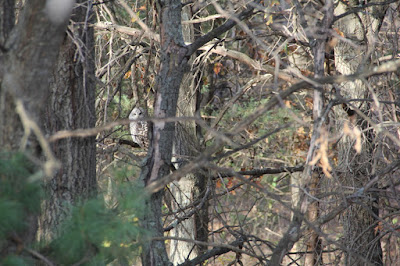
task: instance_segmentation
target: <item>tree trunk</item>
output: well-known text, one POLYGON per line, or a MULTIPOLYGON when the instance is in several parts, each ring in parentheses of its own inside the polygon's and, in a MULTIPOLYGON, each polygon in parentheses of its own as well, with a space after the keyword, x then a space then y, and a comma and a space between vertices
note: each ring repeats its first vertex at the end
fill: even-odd
MULTIPOLYGON (((328 136, 324 114, 324 100, 325 88, 322 86, 314 87, 313 98, 313 116, 314 126, 306 161, 306 166, 303 173, 303 178, 301 186, 308 190, 310 195, 314 196, 318 194, 320 190, 320 182, 322 173, 320 173, 314 161, 317 154, 321 154, 322 149, 328 147, 323 147, 324 143, 328 143, 328 136)), ((318 20, 311 16, 306 16, 305 7, 300 8, 297 3, 298 22, 306 33, 313 57, 314 77, 319 78, 326 76, 324 67, 325 59, 325 51, 326 41, 333 22, 333 1, 329 0, 324 3, 322 10, 324 10, 322 19, 318 20), (316 29, 313 25, 317 25, 316 29)), ((307 233, 308 237, 306 240, 306 252, 304 265, 323 265, 322 254, 322 244, 319 234, 310 228, 307 233)), ((320 209, 319 202, 308 198, 304 193, 299 193, 300 200, 295 199, 294 202, 298 202, 298 206, 296 206, 299 211, 306 211, 307 220, 312 223, 316 221, 320 215, 320 209), (312 202, 304 205, 304 201, 312 202), (301 205, 305 206, 303 210, 301 210, 301 205)), ((327 163, 321 163, 325 158, 320 158, 319 163, 324 168, 328 168, 327 163)), ((324 174, 329 175, 328 170, 324 174)), ((318 5, 313 8, 317 9, 318 5)))
MULTIPOLYGON (((87 25, 91 22, 91 6, 81 6, 75 8, 73 13, 71 27, 73 37, 65 37, 60 51, 57 65, 54 70, 51 86, 51 94, 46 102, 46 112, 43 118, 46 133, 50 135, 60 130, 72 130, 82 128, 93 128, 95 124, 95 99, 94 64, 93 60, 94 54, 93 29, 87 25), (80 47, 75 46, 79 43, 85 44, 80 47), (77 26, 80 22, 82 25, 77 26)), ((68 207, 95 194, 96 188, 96 149, 95 137, 87 137, 85 138, 70 138, 58 140, 52 144, 53 151, 62 164, 61 168, 53 179, 49 180, 45 185, 48 197, 42 204, 42 214, 39 220, 39 227, 38 238, 47 241, 52 240, 57 233, 58 226, 68 215, 68 207)))
MULTIPOLYGON (((0 82, 0 109, 3 114, 0 120, 0 145, 5 150, 12 151, 21 150, 29 152, 35 157, 44 157, 40 154, 42 150, 46 158, 39 158, 47 161, 42 164, 44 174, 51 178, 57 165, 50 150, 46 146, 46 141, 43 135, 43 125, 39 122, 44 110, 45 101, 50 93, 49 86, 52 70, 55 64, 60 46, 64 37, 72 6, 68 5, 69 1, 58 16, 54 16, 54 10, 48 7, 45 0, 38 0, 26 1, 24 9, 18 16, 18 24, 14 26, 14 1, 6 0, 0 2, 1 7, 0 16, 1 23, 0 30, 0 82), (19 109, 17 114, 16 105, 19 109)), ((19 236, 23 243, 27 245, 34 240, 37 226, 36 218, 28 217, 30 227, 26 233, 19 236)))
POLYGON ((15 14, 14 10, 15 6, 15 1, 13 0, 1 0, 0 3, 0 46, 4 48, 5 43, 8 38, 10 33, 14 26, 15 22, 15 14))
MULTIPOLYGON (((207 228, 208 218, 207 204, 191 214, 194 207, 185 210, 185 208, 204 195, 207 179, 199 173, 189 173, 178 181, 173 182, 170 187, 173 201, 172 200, 173 212, 182 212, 175 217, 177 220, 185 219, 178 223, 176 227, 171 230, 171 236, 202 241, 207 241, 208 232, 207 228), (189 214, 191 216, 186 218, 189 214)), ((173 161, 176 168, 181 167, 187 160, 195 157, 200 151, 200 145, 196 133, 196 122, 178 122, 176 129, 176 134, 173 152, 174 156, 173 161)), ((185 74, 180 89, 177 112, 177 116, 195 117, 196 113, 197 100, 196 85, 196 77, 190 72, 185 74)), ((170 256, 171 262, 175 265, 182 263, 188 259, 192 259, 200 255, 204 247, 197 246, 190 242, 183 241, 171 240, 170 247, 170 256)), ((194 27, 186 24, 183 28, 183 37, 185 42, 194 42, 194 27)), ((191 17, 191 11, 189 6, 185 6, 182 12, 182 20, 189 20, 191 17)))
MULTIPOLYGON (((179 220, 186 216, 191 212, 191 208, 184 210, 186 206, 189 206, 198 197, 199 192, 196 186, 198 176, 194 173, 189 173, 178 181, 173 182, 170 187, 172 199, 173 212, 182 211, 175 218, 179 220)), ((198 142, 196 142, 196 132, 195 124, 190 122, 186 122, 177 124, 175 140, 173 151, 174 157, 172 161, 177 169, 181 167, 187 159, 193 158, 196 154, 196 146, 198 146, 198 142)), ((193 243, 184 241, 172 240, 170 246, 170 257, 173 264, 175 265, 183 262, 187 259, 193 259, 199 254, 198 249, 193 243)), ((178 104, 178 116, 194 116, 195 103, 189 98, 183 98, 192 94, 188 94, 193 90, 187 90, 187 88, 193 88, 191 73, 185 75, 186 79, 181 83, 180 98, 178 104)), ((178 223, 176 227, 171 230, 171 236, 196 240, 196 222, 193 215, 178 223)))
MULTIPOLYGON (((176 113, 180 85, 187 68, 189 57, 196 52, 198 48, 222 33, 232 28, 237 23, 233 20, 228 20, 223 24, 212 31, 205 35, 195 43, 185 46, 182 35, 181 16, 182 2, 177 0, 168 0, 166 1, 158 1, 159 12, 160 16, 160 38, 161 48, 160 69, 156 81, 156 91, 154 107, 154 117, 159 118, 175 117, 176 113)), ((151 140, 146 161, 142 169, 141 176, 145 186, 149 186, 151 183, 159 181, 164 177, 169 174, 171 167, 172 149, 174 137, 175 124, 171 122, 155 121, 151 130, 151 140)), ((163 190, 152 195, 151 199, 147 203, 147 208, 149 212, 145 214, 142 220, 143 226, 156 237, 163 237, 163 228, 161 222, 161 207, 163 190)), ((142 265, 170 265, 168 259, 164 242, 160 240, 150 240, 143 245, 142 260, 142 265)), ((253 7, 249 7, 237 16, 240 19, 244 19, 253 14, 253 7)))
MULTIPOLYGON (((186 50, 183 40, 181 22, 181 3, 177 0, 170 0, 166 1, 159 1, 160 27, 161 48, 160 69, 156 81, 156 91, 154 107, 154 116, 158 118, 175 117, 180 85, 187 66, 186 50)), ((154 122, 151 129, 151 140, 146 161, 141 173, 141 178, 146 186, 153 182, 163 178, 170 173, 170 168, 174 135, 175 128, 175 124, 170 122, 154 122)), ((163 237, 163 227, 161 221, 161 211, 163 192, 162 190, 153 194, 146 204, 148 211, 143 218, 143 226, 156 237, 163 237)), ((142 265, 152 265, 156 266, 167 265, 171 265, 168 258, 164 241, 157 240, 149 240, 149 242, 144 243, 142 253, 142 265)))
POLYGON ((39 118, 42 113, 45 100, 49 94, 49 83, 52 69, 56 60, 60 45, 65 35, 65 31, 69 15, 64 18, 64 21, 53 22, 49 16, 49 12, 45 7, 46 1, 42 0, 27 1, 24 11, 19 15, 18 24, 14 26, 14 1, 1 1, 1 12, 5 15, 1 18, 0 55, 1 66, 0 69, 1 91, 1 110, 5 113, 10 114, 10 116, 3 116, 1 122, 0 139, 1 143, 4 148, 13 150, 25 147, 20 147, 20 141, 24 133, 22 127, 20 120, 15 112, 15 100, 20 100, 32 120, 38 122, 39 118))
MULTIPOLYGON (((368 66, 378 32, 386 11, 387 6, 375 6, 371 8, 367 8, 368 12, 360 12, 355 15, 351 14, 339 20, 336 25, 339 30, 344 33, 345 38, 352 40, 360 49, 357 49, 345 42, 340 42, 335 48, 335 65, 338 71, 342 74, 351 74, 359 70, 360 66, 368 66), (361 54, 365 55, 362 57, 358 56, 361 54)), ((345 245, 350 252, 346 252, 346 265, 365 265, 365 262, 360 260, 360 256, 368 260, 374 265, 383 265, 380 241, 376 241, 374 229, 377 221, 374 215, 379 216, 379 212, 373 206, 374 202, 370 200, 377 196, 367 195, 361 199, 359 204, 352 204, 343 217, 344 237, 345 245)), ((363 148, 361 154, 357 154, 352 147, 354 143, 349 138, 345 138, 340 142, 339 157, 339 172, 344 185, 357 188, 361 187, 369 181, 369 177, 373 174, 372 164, 373 152, 373 138, 371 130, 367 130, 365 134, 370 134, 364 138, 363 148)), ((361 81, 343 83, 341 89, 341 94, 349 99, 364 98, 368 91, 364 83, 361 81)), ((349 7, 340 2, 335 10, 336 15, 340 15, 358 5, 358 1, 349 1, 349 7)), ((350 120, 349 123, 352 127, 367 127, 366 122, 360 120, 359 123, 354 122, 353 116, 339 120, 350 120)), ((369 109, 368 103, 358 107, 361 111, 367 113, 369 109)), ((348 111, 346 115, 351 115, 348 111)), ((339 128, 343 126, 342 123, 339 128)))

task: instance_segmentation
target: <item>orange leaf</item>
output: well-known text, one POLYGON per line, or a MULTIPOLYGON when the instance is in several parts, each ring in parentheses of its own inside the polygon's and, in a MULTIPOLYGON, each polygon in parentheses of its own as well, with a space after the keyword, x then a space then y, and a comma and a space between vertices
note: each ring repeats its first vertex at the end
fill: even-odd
POLYGON ((380 222, 379 220, 378 225, 374 228, 374 232, 376 236, 378 233, 378 231, 382 231, 383 227, 381 220, 380 222))
POLYGON ((333 28, 335 31, 339 36, 344 37, 344 33, 337 28, 333 28))
POLYGON ((131 71, 129 71, 127 72, 126 73, 124 76, 124 79, 128 79, 131 75, 131 71))
POLYGON ((232 178, 228 178, 227 188, 231 188, 233 185, 233 179, 232 178))
POLYGON ((308 108, 313 109, 313 99, 310 97, 306 97, 305 99, 305 103, 308 108))
POLYGON ((303 136, 305 135, 305 131, 304 127, 299 127, 297 130, 297 134, 303 136))
POLYGON ((219 74, 221 70, 223 65, 221 64, 223 63, 218 62, 214 64, 214 69, 213 69, 215 74, 217 75, 219 74))
POLYGON ((217 180, 216 184, 216 188, 221 188, 222 184, 220 180, 217 180))

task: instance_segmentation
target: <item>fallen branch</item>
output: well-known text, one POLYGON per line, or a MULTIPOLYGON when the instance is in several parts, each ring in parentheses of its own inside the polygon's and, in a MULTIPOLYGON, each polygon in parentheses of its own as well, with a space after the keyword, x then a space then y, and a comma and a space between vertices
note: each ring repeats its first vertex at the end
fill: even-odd
MULTIPOLYGON (((288 173, 300 172, 304 170, 304 165, 299 165, 301 166, 289 167, 272 168, 252 169, 254 170, 241 171, 235 172, 241 175, 261 176, 267 174, 278 174, 287 172, 288 173)), ((232 174, 228 173, 221 173, 219 177, 232 177, 232 174)), ((214 177, 215 180, 218 177, 214 177)))

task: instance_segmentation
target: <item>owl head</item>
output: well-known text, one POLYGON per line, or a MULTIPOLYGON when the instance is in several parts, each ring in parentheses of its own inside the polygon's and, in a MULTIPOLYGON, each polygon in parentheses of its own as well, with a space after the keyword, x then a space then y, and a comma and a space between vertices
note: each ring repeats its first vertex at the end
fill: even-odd
POLYGON ((129 119, 138 119, 143 118, 147 116, 147 113, 145 109, 141 107, 136 107, 130 112, 129 117, 129 119))

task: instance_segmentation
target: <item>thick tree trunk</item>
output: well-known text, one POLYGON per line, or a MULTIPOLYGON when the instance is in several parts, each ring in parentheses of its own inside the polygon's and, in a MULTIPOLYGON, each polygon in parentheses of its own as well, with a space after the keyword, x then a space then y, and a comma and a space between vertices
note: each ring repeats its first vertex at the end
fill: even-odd
MULTIPOLYGON (((179 220, 185 219, 176 225, 171 231, 171 236, 202 241, 206 242, 208 234, 207 229, 208 218, 207 203, 194 213, 192 212, 193 208, 185 209, 189 205, 204 195, 207 179, 199 173, 190 173, 178 181, 173 182, 170 187, 172 195, 172 204, 174 212, 180 212, 175 218, 179 220)), ((177 126, 174 147, 173 151, 174 157, 173 161, 176 168, 180 167, 188 160, 195 157, 200 152, 200 145, 196 133, 196 124, 193 120, 192 122, 180 122, 177 126)), ((196 77, 190 72, 185 74, 180 89, 177 116, 195 117, 196 113, 197 100, 196 85, 196 77)), ((188 259, 192 259, 198 256, 204 248, 203 246, 199 247, 190 242, 183 241, 171 240, 169 253, 171 261, 174 265, 182 263, 188 259)), ((186 24, 183 28, 183 37, 185 42, 193 42, 194 38, 194 27, 186 24)), ((191 17, 191 11, 189 5, 182 10, 182 20, 189 20, 191 17)))
MULTIPOLYGON (((350 39, 360 48, 357 49, 345 42, 340 42, 335 48, 335 64, 338 71, 342 74, 351 74, 359 70, 360 65, 367 67, 370 61, 369 59, 374 48, 374 44, 387 7, 385 6, 376 6, 372 8, 368 8, 368 12, 362 12, 355 15, 351 14, 339 20, 336 25, 339 30, 343 32, 345 37, 350 39)), ((383 265, 380 241, 375 240, 374 224, 377 222, 375 216, 379 216, 379 212, 373 207, 374 202, 368 200, 373 197, 370 194, 369 197, 363 197, 360 204, 355 204, 350 207, 343 217, 344 237, 344 245, 352 251, 346 254, 346 265, 364 265, 366 262, 360 261, 359 256, 354 256, 354 254, 360 255, 375 265, 383 265)), ((340 142, 339 163, 340 167, 339 172, 344 185, 357 188, 361 187, 367 183, 372 174, 372 158, 374 157, 372 146, 373 136, 367 136, 364 140, 363 148, 361 154, 357 155, 353 148, 353 142, 346 137, 340 142)), ((349 99, 364 98, 368 90, 361 81, 343 83, 341 89, 341 94, 349 99)), ((345 6, 341 1, 335 11, 336 15, 340 15, 349 10, 349 7, 358 5, 358 1, 349 1, 349 6, 345 6)), ((359 106, 361 111, 368 111, 368 105, 359 106)), ((360 126, 355 123, 350 122, 351 126, 360 126)), ((365 122, 361 122, 361 127, 366 126, 365 122)), ((366 134, 372 134, 371 130, 368 130, 366 134)), ((339 119, 342 121, 347 118, 339 119)))
MULTIPOLYGON (((182 35, 181 16, 182 2, 177 0, 158 1, 161 25, 160 30, 161 49, 160 68, 156 81, 156 93, 154 107, 154 117, 159 118, 175 117, 176 113, 179 90, 185 71, 187 71, 187 63, 190 56, 197 51, 198 48, 222 33, 232 28, 237 23, 233 20, 229 20, 208 34, 204 35, 196 42, 190 45, 185 46, 182 35)), ((158 121, 153 123, 152 134, 152 138, 146 161, 141 173, 141 178, 146 186, 161 179, 169 174, 171 167, 172 149, 174 137, 175 124, 170 122, 158 121)), ((156 237, 163 237, 163 229, 161 223, 161 202, 163 192, 156 192, 147 203, 147 208, 149 211, 142 220, 144 227, 156 237)), ((167 255, 164 242, 159 240, 151 240, 143 245, 142 260, 142 265, 170 265, 167 255)), ((239 19, 243 19, 253 14, 253 7, 249 7, 238 16, 239 19)))
POLYGON ((14 13, 15 1, 13 0, 1 0, 0 3, 0 45, 3 49, 5 44, 5 43, 15 23, 15 11, 14 13))
MULTIPOLYGON (((71 28, 73 37, 65 37, 60 51, 57 65, 54 69, 53 78, 51 85, 51 94, 46 102, 46 112, 43 118, 46 133, 50 135, 59 130, 72 130, 82 128, 91 128, 95 126, 95 98, 94 65, 93 60, 94 54, 93 29, 87 25, 91 22, 91 7, 89 3, 89 6, 77 6, 73 12, 71 28), (85 44, 80 47, 75 46, 79 43, 85 44)), ((57 233, 57 228, 67 215, 69 207, 93 195, 96 190, 96 163, 95 136, 86 138, 70 138, 59 140, 52 144, 53 151, 62 164, 61 168, 53 179, 49 180, 46 184, 46 190, 48 197, 42 204, 42 214, 39 221, 38 239, 50 241, 57 233)))
POLYGON ((0 141, 3 148, 11 150, 19 149, 23 132, 22 125, 15 111, 15 102, 17 99, 21 101, 29 115, 31 119, 37 122, 43 110, 44 101, 49 94, 49 83, 51 75, 51 71, 54 65, 58 53, 59 47, 64 37, 66 26, 69 16, 64 18, 62 22, 53 23, 49 17, 49 13, 45 7, 46 0, 40 0, 28 1, 18 20, 18 24, 14 27, 14 1, 7 1, 1 1, 1 22, 0 51, 1 109, 6 116, 2 116, 1 122, 0 141))
MULTIPOLYGON (((196 206, 185 210, 185 208, 204 195, 206 190, 207 178, 198 172, 188 174, 179 180, 172 183, 170 187, 173 199, 172 204, 174 212, 180 212, 175 218, 179 220, 190 215, 186 218, 175 227, 171 232, 171 236, 184 238, 202 241, 206 241, 208 233, 207 228, 208 219, 207 202, 193 213, 196 206)), ((199 142, 196 136, 196 126, 194 122, 186 122, 177 124, 174 151, 175 157, 173 161, 176 168, 181 167, 188 160, 195 157, 200 152, 199 142)), ((172 240, 170 247, 170 253, 171 261, 175 264, 181 263, 188 259, 192 259, 198 256, 204 249, 189 242, 172 240)), ((181 90, 178 114, 180 116, 195 116, 195 102, 193 90, 187 90, 187 88, 194 88, 193 83, 188 85, 187 81, 194 81, 192 77, 182 83, 181 90)))
MULTIPOLYGON (((158 118, 175 117, 180 85, 187 66, 186 50, 183 40, 181 22, 181 3, 177 0, 168 0, 166 1, 159 1, 159 10, 161 25, 161 64, 158 76, 156 82, 156 93, 154 107, 154 116, 158 118)), ((145 186, 164 177, 170 173, 170 168, 175 127, 174 123, 168 122, 154 122, 152 129, 152 137, 146 161, 141 173, 141 177, 145 186)), ((163 227, 161 221, 161 211, 163 190, 152 195, 147 204, 148 211, 143 218, 143 226, 156 237, 163 237, 163 227)), ((151 240, 143 245, 142 258, 142 264, 158 266, 171 264, 168 258, 164 241, 155 241, 151 240)))
MULTIPOLYGON (((46 162, 50 162, 48 169, 43 165, 44 172, 48 177, 52 177, 54 171, 57 167, 50 150, 46 150, 46 142, 42 133, 43 128, 40 118, 43 114, 45 101, 50 93, 49 86, 52 70, 55 64, 60 46, 64 37, 71 10, 67 6, 63 9, 59 16, 55 17, 53 11, 46 6, 46 0, 38 0, 26 1, 24 9, 19 15, 18 24, 14 26, 14 1, 5 0, 0 2, 1 7, 0 14, 1 25, 0 30, 0 108, 3 114, 0 120, 0 146, 5 150, 11 151, 20 150, 29 150, 32 156, 39 157, 42 150, 44 152, 46 162), (27 116, 23 119, 24 127, 21 122, 22 113, 27 116), (16 105, 19 109, 19 116, 16 111, 16 105)), ((37 223, 35 217, 29 217, 30 229, 24 234, 19 236, 23 244, 28 245, 35 237, 37 223)))

